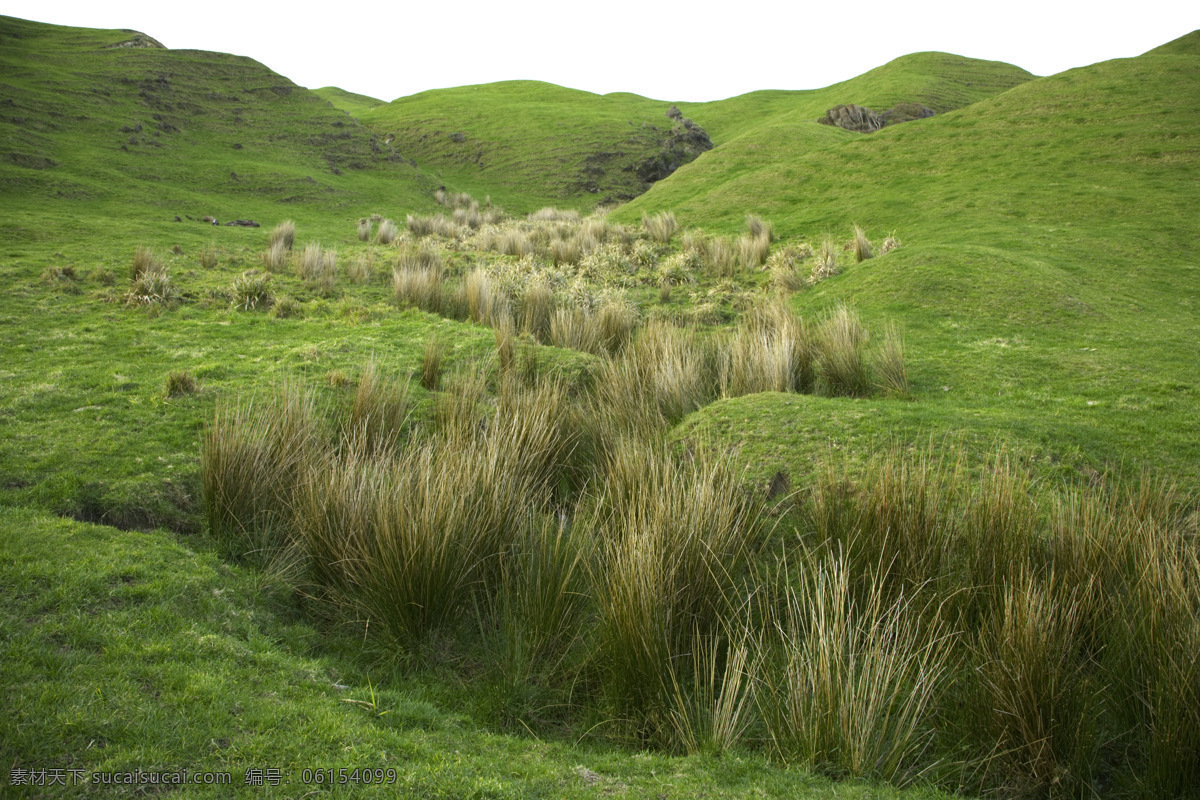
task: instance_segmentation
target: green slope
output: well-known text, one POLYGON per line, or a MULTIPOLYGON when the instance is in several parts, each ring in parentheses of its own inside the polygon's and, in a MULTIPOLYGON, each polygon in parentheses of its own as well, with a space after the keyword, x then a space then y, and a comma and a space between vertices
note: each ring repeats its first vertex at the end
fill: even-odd
POLYGON ((826 110, 840 104, 855 103, 880 112, 903 102, 920 103, 940 114, 1000 93, 1034 77, 1027 71, 1007 63, 981 60, 939 52, 923 52, 903 56, 851 79, 816 90, 787 91, 783 90, 758 91, 723 100, 697 104, 679 104, 682 111, 706 126, 718 146, 738 136, 785 115, 814 120, 823 116, 826 110))
POLYGON ((649 185, 638 173, 640 167, 656 158, 668 145, 673 122, 664 115, 671 104, 626 93, 616 93, 604 96, 534 81, 510 81, 491 84, 434 90, 396 100, 361 116, 364 121, 405 155, 422 165, 436 168, 450 187, 495 195, 511 207, 521 209, 552 203, 585 206, 628 199, 642 192, 649 185))
POLYGON ((360 214, 372 204, 425 202, 430 190, 409 165, 354 120, 315 95, 250 59, 220 53, 118 45, 147 38, 134 32, 67 28, 2 17, 0 21, 0 62, 4 99, 0 109, 0 205, 17 215, 40 203, 53 203, 59 216, 66 200, 79 216, 143 216, 170 221, 175 215, 276 218, 282 203, 327 210, 353 207, 360 214))
POLYGON ((312 90, 314 94, 324 99, 336 108, 344 111, 351 116, 358 116, 376 107, 383 105, 384 101, 371 97, 347 91, 337 87, 330 86, 312 90))
MULTIPOLYGON (((818 138, 816 124, 795 123, 788 141, 771 129, 751 131, 702 157, 618 212, 617 218, 634 221, 644 212, 673 208, 683 224, 735 231, 748 211, 770 218, 782 234, 817 238, 829 230, 844 240, 855 221, 878 239, 894 229, 906 246, 885 257, 859 264, 798 297, 801 307, 814 311, 838 299, 853 302, 870 316, 890 315, 906 325, 919 403, 866 427, 878 435, 963 429, 1023 440, 1057 454, 1084 453, 1096 461, 1165 467, 1192 484, 1200 477, 1200 408, 1194 358, 1200 291, 1197 169, 1200 141, 1193 122, 1200 110, 1200 58, 1173 44, 1169 54, 1106 62, 1026 83, 956 112, 870 134, 818 138)), ((868 403, 857 403, 843 419, 821 407, 828 426, 801 439, 845 436, 868 403)), ((739 418, 747 399, 701 413, 739 418)), ((779 446, 778 428, 766 427, 763 440, 779 446)))

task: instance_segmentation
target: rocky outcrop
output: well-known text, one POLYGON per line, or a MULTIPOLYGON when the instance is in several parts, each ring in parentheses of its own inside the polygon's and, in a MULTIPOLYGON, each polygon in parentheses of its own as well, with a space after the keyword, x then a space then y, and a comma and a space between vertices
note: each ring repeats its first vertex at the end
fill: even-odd
POLYGON ((876 131, 883 127, 884 121, 880 115, 868 108, 852 104, 843 104, 828 110, 823 118, 818 122, 828 125, 835 126, 852 131, 866 133, 876 131))

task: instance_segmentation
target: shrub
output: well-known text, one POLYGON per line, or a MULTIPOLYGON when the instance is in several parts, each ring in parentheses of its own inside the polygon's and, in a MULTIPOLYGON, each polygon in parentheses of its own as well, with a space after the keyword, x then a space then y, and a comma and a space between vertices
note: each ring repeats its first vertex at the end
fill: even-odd
POLYGON ((277 245, 290 252, 294 247, 295 235, 295 223, 291 220, 285 220, 277 225, 272 231, 269 237, 268 244, 268 249, 274 249, 277 245))
POLYGON ((165 382, 165 396, 170 398, 199 393, 199 384, 189 371, 185 370, 173 370, 169 373, 165 382))
POLYGON ((642 224, 650 238, 658 242, 665 244, 669 243, 677 231, 679 226, 672 211, 665 211, 651 216, 643 213, 642 224))
POLYGON ((852 244, 857 264, 874 256, 873 246, 863 230, 856 224, 854 227, 854 236, 852 244))
POLYGON ((251 268, 234 279, 230 290, 232 307, 241 311, 265 310, 271 307, 274 302, 274 297, 269 288, 271 275, 251 268))

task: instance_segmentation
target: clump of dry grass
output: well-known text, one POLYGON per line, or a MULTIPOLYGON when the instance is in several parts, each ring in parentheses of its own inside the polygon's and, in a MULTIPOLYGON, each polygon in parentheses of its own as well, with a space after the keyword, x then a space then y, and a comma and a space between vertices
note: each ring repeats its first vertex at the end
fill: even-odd
POLYGON ((493 329, 497 351, 498 364, 502 373, 508 373, 512 368, 516 352, 515 348, 517 333, 515 324, 511 315, 505 314, 493 323, 493 329))
POLYGON ((398 226, 390 219, 384 219, 380 222, 376 232, 376 242, 383 245, 389 245, 393 243, 399 235, 400 232, 398 226))
POLYGON ((291 251, 294 246, 296 230, 294 221, 290 220, 285 220, 277 225, 272 231, 269 237, 268 244, 268 250, 275 248, 277 245, 282 247, 285 251, 291 251))
POLYGON ((677 221, 673 212, 669 211, 664 211, 654 215, 643 214, 642 224, 648 235, 655 241, 665 244, 669 243, 679 228, 677 221))
POLYGON ((819 346, 817 352, 818 373, 824 391, 834 396, 864 396, 869 393, 871 383, 863 349, 869 337, 857 314, 844 305, 839 305, 822 320, 818 335, 819 346))
POLYGON ((458 238, 461 231, 460 227, 442 214, 423 216, 407 215, 406 222, 408 230, 417 237, 436 235, 446 238, 453 239, 458 238))
POLYGON ((737 274, 739 262, 738 253, 731 241, 724 237, 715 237, 707 241, 704 255, 705 261, 710 275, 721 278, 731 277, 737 274))
POLYGON ((364 284, 370 282, 373 276, 374 266, 374 258, 372 253, 370 251, 357 254, 346 266, 346 276, 352 283, 359 284, 364 284))
POLYGON ((270 271, 281 271, 287 268, 292 251, 281 242, 276 242, 268 246, 261 257, 264 268, 270 271))
POLYGON ((323 249, 319 243, 310 242, 303 249, 295 261, 296 274, 303 280, 320 286, 326 290, 331 289, 336 280, 337 266, 337 252, 335 248, 323 249))
POLYGON ((901 242, 895 237, 895 232, 888 235, 884 240, 880 248, 880 255, 883 255, 901 246, 901 242))
POLYGON ((805 278, 801 270, 801 265, 804 259, 810 257, 812 252, 810 247, 804 246, 787 246, 773 252, 768 258, 765 265, 770 275, 770 287, 778 293, 789 293, 797 291, 805 285, 805 278))
POLYGON ((423 246, 407 246, 399 252, 393 274, 394 295, 399 305, 412 305, 431 313, 442 313, 443 309, 444 268, 439 253, 434 249, 423 246))
POLYGON ((531 255, 537 250, 534 243, 525 232, 515 229, 510 229, 500 235, 496 243, 496 250, 502 254, 521 258, 531 255))
POLYGON ((366 242, 371 239, 372 229, 372 222, 370 218, 360 218, 357 223, 357 236, 360 241, 366 242))
POLYGON ((775 235, 773 225, 757 215, 753 214, 748 214, 745 219, 748 235, 754 239, 765 239, 769 243, 775 241, 775 235))
POLYGON ((553 319, 556 301, 553 289, 544 278, 536 278, 526 286, 521 302, 521 329, 541 342, 549 341, 551 324, 553 319))
POLYGON ((744 234, 737 240, 737 256, 738 262, 743 269, 752 269, 762 266, 766 260, 770 249, 771 237, 769 231, 764 231, 758 235, 751 233, 744 234))
POLYGON ((200 388, 199 384, 191 373, 186 370, 173 370, 169 373, 165 382, 164 392, 166 397, 171 398, 195 394, 199 392, 200 388))
POLYGON ((837 247, 831 236, 826 235, 817 251, 815 260, 810 273, 809 282, 813 284, 835 275, 840 271, 837 262, 837 247))
POLYGON ((872 244, 861 227, 856 224, 854 226, 854 236, 852 242, 852 247, 857 264, 874 257, 874 250, 872 244))
POLYGON ((358 381, 354 399, 347 422, 346 438, 360 453, 391 453, 399 442, 407 427, 411 413, 411 403, 408 395, 409 381, 401 381, 395 376, 386 374, 373 356, 364 367, 358 381))
POLYGON ((131 278, 130 287, 125 295, 126 305, 170 305, 178 299, 178 291, 170 277, 162 261, 147 248, 137 246, 131 268, 131 278))
POLYGON ((881 344, 875 358, 874 368, 877 384, 884 393, 904 397, 909 396, 909 384, 905 359, 905 351, 902 333, 893 325, 889 325, 885 328, 881 344))
POLYGON ((720 389, 724 396, 732 397, 768 391, 787 392, 806 392, 812 389, 814 374, 813 364, 815 347, 804 321, 791 310, 783 299, 773 299, 751 308, 742 323, 722 349, 720 364, 720 389))
POLYGON ((233 308, 241 311, 265 310, 271 307, 276 300, 270 289, 271 274, 252 269, 245 271, 234 280, 230 288, 231 302, 233 308))
POLYGON ((527 218, 530 222, 563 222, 578 223, 581 219, 578 210, 570 209, 565 210, 552 207, 545 207, 537 211, 530 213, 527 218))
POLYGON ((421 375, 421 385, 429 391, 436 391, 440 384, 445 346, 442 340, 436 335, 429 339, 423 352, 421 375))

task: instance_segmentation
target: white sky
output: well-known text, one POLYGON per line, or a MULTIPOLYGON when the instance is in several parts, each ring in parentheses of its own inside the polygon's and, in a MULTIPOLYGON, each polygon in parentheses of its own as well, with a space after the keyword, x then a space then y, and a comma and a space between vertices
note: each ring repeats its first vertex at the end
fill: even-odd
POLYGON ((253 58, 309 89, 332 85, 387 101, 429 89, 515 79, 534 79, 599 93, 627 91, 662 100, 695 101, 721 99, 757 89, 815 89, 852 77, 904 54, 929 50, 1010 62, 1041 76, 1113 58, 1132 57, 1200 27, 1200 9, 1195 3, 1148 0, 1127 3, 1006 0, 991 3, 911 1, 805 2, 665 3, 652 0, 482 0, 459 0, 365 4, 199 0, 2 0, 0 14, 78 27, 136 29, 170 47, 221 51, 253 58))

